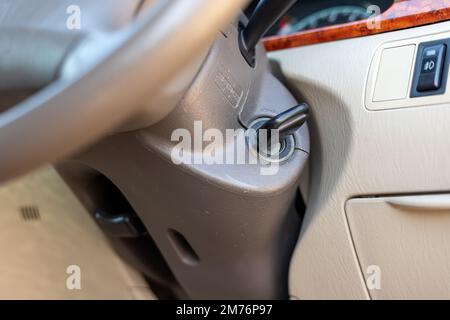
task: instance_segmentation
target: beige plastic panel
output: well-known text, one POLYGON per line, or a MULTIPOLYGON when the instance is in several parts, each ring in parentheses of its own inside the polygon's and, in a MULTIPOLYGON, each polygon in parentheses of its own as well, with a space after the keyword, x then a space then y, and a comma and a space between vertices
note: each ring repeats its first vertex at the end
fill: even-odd
POLYGON ((387 101, 401 99, 406 99, 410 85, 410 77, 414 59, 415 45, 408 45, 397 47, 384 49, 382 52, 373 97, 373 101, 387 101))
POLYGON ((417 54, 417 50, 420 43, 442 39, 450 38, 450 32, 421 37, 417 37, 405 40, 383 43, 377 50, 373 59, 368 77, 365 101, 367 109, 375 111, 380 110, 436 105, 450 102, 450 84, 448 81, 445 93, 431 96, 410 98, 412 82, 417 54))
POLYGON ((363 270, 365 275, 370 280, 370 294, 373 299, 450 299, 450 194, 437 196, 402 197, 367 199, 353 199, 348 201, 346 205, 346 211, 357 254, 363 270), (369 266, 375 266, 379 267, 380 274, 373 273, 369 266), (380 275, 378 287, 373 277, 380 275))
POLYGON ((289 283, 291 296, 303 299, 317 298, 370 299, 350 235, 344 208, 348 199, 364 195, 393 194, 408 194, 446 192, 450 191, 450 102, 433 103, 434 98, 417 98, 414 103, 421 106, 413 108, 396 108, 413 104, 410 100, 388 102, 394 109, 373 112, 366 108, 366 87, 374 56, 383 47, 408 45, 449 36, 450 21, 432 25, 371 36, 296 48, 270 53, 271 58, 278 64, 287 84, 298 99, 309 103, 312 109, 311 130, 311 150, 307 209, 301 233, 291 262, 289 283))

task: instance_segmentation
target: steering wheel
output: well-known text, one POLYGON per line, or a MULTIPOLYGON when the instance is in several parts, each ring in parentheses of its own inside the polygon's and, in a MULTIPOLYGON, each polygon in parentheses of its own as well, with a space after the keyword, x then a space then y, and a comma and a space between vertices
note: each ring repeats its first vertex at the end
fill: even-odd
MULTIPOLYGON (((99 36, 91 37, 90 45, 85 45, 86 41, 76 41, 81 45, 72 46, 64 61, 66 72, 55 81, 25 100, 0 114, 0 182, 16 177, 46 164, 52 163, 71 155, 108 134, 139 111, 144 101, 164 85, 185 65, 192 61, 209 46, 219 30, 236 15, 246 0, 159 0, 131 24, 119 31, 103 33, 99 36), (82 56, 89 56, 89 63, 77 64, 82 56)), ((46 64, 61 64, 50 59, 59 51, 51 46, 57 42, 72 42, 66 36, 36 27, 32 30, 25 28, 9 28, 2 25, 2 17, 0 17, 0 68, 0 72, 15 65, 8 58, 10 53, 34 55, 33 48, 45 46, 52 49, 44 58, 46 64)), ((19 86, 25 82, 32 82, 37 79, 25 76, 31 73, 26 68, 36 68, 35 64, 20 63, 15 70, 9 70, 14 77, 0 81, 0 85, 19 86)))

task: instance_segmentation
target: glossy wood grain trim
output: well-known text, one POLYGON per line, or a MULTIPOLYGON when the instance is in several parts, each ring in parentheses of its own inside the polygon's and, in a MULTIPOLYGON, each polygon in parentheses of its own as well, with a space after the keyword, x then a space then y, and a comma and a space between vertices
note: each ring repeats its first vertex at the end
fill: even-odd
POLYGON ((425 25, 443 21, 450 20, 450 0, 401 0, 395 2, 392 6, 378 17, 346 24, 310 30, 284 36, 276 36, 265 38, 263 41, 267 51, 272 51, 314 44, 371 35, 391 31, 403 29, 425 25))

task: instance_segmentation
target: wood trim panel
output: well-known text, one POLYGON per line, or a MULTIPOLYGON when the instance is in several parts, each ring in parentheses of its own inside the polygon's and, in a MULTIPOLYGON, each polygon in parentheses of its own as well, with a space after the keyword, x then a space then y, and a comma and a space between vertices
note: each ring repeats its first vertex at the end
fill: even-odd
POLYGON ((358 37, 425 25, 443 21, 450 20, 450 0, 398 0, 390 8, 376 18, 371 20, 365 20, 328 27, 315 29, 283 36, 276 36, 265 38, 263 41, 267 51, 272 51, 314 44, 358 37))

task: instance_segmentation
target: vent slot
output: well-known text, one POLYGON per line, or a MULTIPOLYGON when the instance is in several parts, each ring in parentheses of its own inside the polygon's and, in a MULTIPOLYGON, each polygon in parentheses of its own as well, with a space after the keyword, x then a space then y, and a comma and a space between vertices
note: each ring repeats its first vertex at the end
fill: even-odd
POLYGON ((183 262, 189 265, 197 265, 200 261, 198 256, 190 244, 184 236, 179 232, 173 229, 169 229, 168 232, 169 238, 176 251, 180 257, 183 262))
POLYGON ((36 206, 25 206, 20 208, 20 212, 23 219, 23 220, 27 221, 36 220, 40 220, 41 217, 40 216, 39 208, 36 206))

